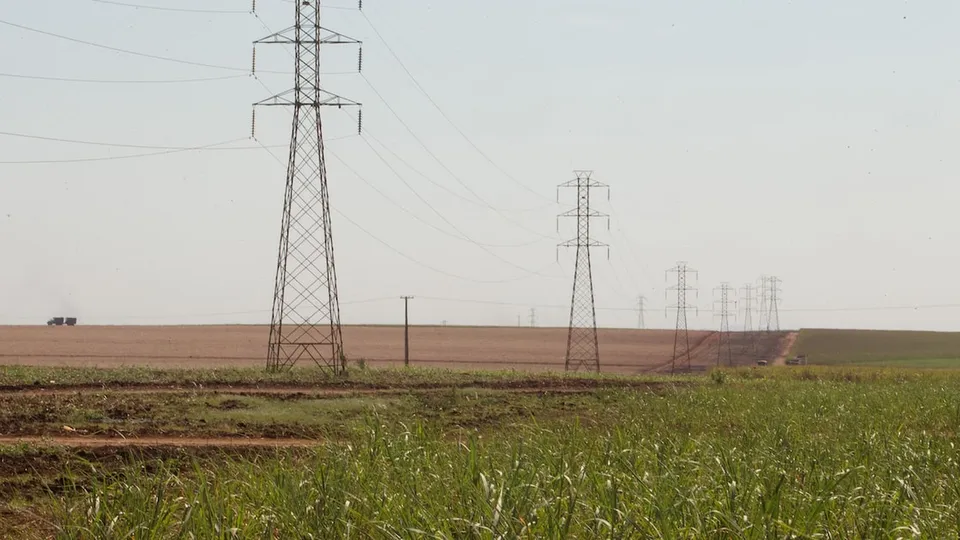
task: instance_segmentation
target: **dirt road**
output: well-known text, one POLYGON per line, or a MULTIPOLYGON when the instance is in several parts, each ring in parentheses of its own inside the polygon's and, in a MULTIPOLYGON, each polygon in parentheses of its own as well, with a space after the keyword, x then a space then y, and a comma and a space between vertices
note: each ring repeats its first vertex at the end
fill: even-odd
POLYGON ((789 332, 782 342, 781 350, 777 357, 773 359, 772 365, 786 365, 786 360, 791 350, 799 335, 799 332, 789 332))
POLYGON ((59 437, 17 436, 1 436, 0 445, 13 445, 28 444, 32 446, 61 446, 85 448, 120 447, 146 447, 150 448, 165 447, 216 448, 277 448, 311 447, 321 444, 319 440, 299 439, 236 438, 152 437, 139 438, 67 436, 59 437))

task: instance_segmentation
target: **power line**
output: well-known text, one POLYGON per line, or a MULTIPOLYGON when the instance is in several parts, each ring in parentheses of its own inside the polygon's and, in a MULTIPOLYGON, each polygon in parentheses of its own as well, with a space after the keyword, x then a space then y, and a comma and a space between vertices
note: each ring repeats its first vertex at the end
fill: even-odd
MULTIPOLYGON (((417 265, 434 272, 452 278, 475 283, 488 284, 500 284, 528 279, 532 276, 527 274, 520 276, 497 280, 484 280, 466 277, 452 273, 430 266, 403 252, 397 249, 387 242, 381 239, 375 235, 344 213, 333 207, 334 212, 365 234, 398 255, 417 265)), ((546 270, 554 265, 550 265, 539 270, 541 271, 546 270)))
POLYGON ((368 146, 398 179, 422 202, 435 214, 461 236, 461 239, 473 244, 496 259, 506 264, 523 271, 542 277, 552 278, 555 276, 548 276, 526 268, 500 256, 481 243, 475 240, 463 231, 442 213, 427 201, 400 175, 398 171, 377 152, 368 142, 368 146))
POLYGON ((615 267, 609 259, 606 261, 606 265, 610 270, 610 272, 613 277, 613 282, 609 284, 611 285, 616 295, 622 298, 630 296, 624 292, 623 284, 615 267))
POLYGON ((110 0, 92 0, 93 2, 112 5, 139 9, 150 10, 174 12, 194 13, 201 14, 246 14, 251 12, 248 10, 225 10, 203 9, 178 8, 129 3, 110 0))
MULTIPOLYGON (((426 301, 509 307, 518 307, 527 308, 529 314, 531 303, 459 298, 428 296, 417 295, 417 299, 426 301)), ((960 303, 953 304, 918 305, 912 306, 884 306, 845 308, 809 308, 802 311, 869 310, 904 310, 927 309, 960 309, 960 303)), ((209 317, 239 315, 248 315, 268 313, 270 310, 260 309, 258 310, 245 310, 226 312, 183 313, 160 317, 129 315, 115 318, 127 320, 164 318, 169 317, 209 317)), ((340 305, 359 305, 382 302, 395 301, 396 296, 388 296, 349 301, 342 301, 340 305)), ((570 305, 555 304, 535 304, 533 309, 540 310, 568 310, 570 305)), ((597 311, 637 312, 637 307, 612 307, 596 306, 597 311)), ((645 307, 645 311, 651 311, 651 308, 645 307)), ((25 318, 21 320, 29 320, 25 318)))
POLYGON ((530 229, 508 217, 505 213, 511 210, 496 207, 482 197, 443 162, 423 141, 385 98, 382 94, 365 75, 361 76, 374 93, 411 136, 437 164, 447 172, 451 177, 481 203, 485 207, 493 211, 499 215, 505 220, 518 227, 543 238, 552 239, 556 238, 530 229))
MULTIPOLYGON (((619 213, 613 201, 609 201, 613 221, 617 231, 622 235, 626 245, 629 256, 643 274, 647 281, 649 286, 654 285, 654 280, 649 271, 646 265, 642 263, 642 259, 637 253, 634 248, 635 243, 625 229, 619 217, 619 213)), ((639 280, 634 276, 638 291, 642 289, 639 285, 639 280)), ((629 266, 624 259, 620 258, 625 266, 629 266)))
MULTIPOLYGON (((331 206, 333 211, 366 235, 375 241, 401 257, 423 268, 444 276, 468 282, 483 284, 499 284, 519 281, 530 278, 530 275, 523 275, 511 278, 496 280, 483 280, 463 276, 440 269, 427 264, 411 256, 396 248, 388 242, 380 238, 365 228, 346 214, 335 207, 331 206)), ((271 151, 266 147, 261 145, 274 160, 278 162, 281 166, 285 166, 283 162, 271 151)), ((538 270, 541 272, 555 265, 555 263, 538 270)))
POLYGON ((423 87, 417 79, 410 71, 365 13, 361 9, 361 14, 388 51, 398 63, 420 92, 433 106, 441 115, 469 144, 472 147, 488 162, 501 173, 506 177, 526 190, 543 199, 549 200, 549 198, 531 188, 511 175, 495 162, 472 141, 466 134, 444 111, 423 87))
MULTIPOLYGON (((373 146, 364 138, 365 142, 370 149, 405 186, 422 202, 435 214, 454 229, 460 235, 460 239, 476 245, 499 260, 522 270, 530 271, 524 268, 504 259, 498 255, 489 251, 486 247, 521 247, 526 245, 530 245, 535 242, 507 245, 495 245, 482 243, 475 240, 461 230, 441 212, 424 198, 373 146)), ((542 276, 545 277, 553 277, 551 276, 542 276)))
MULTIPOLYGON (((882 306, 838 308, 815 308, 783 309, 780 311, 830 312, 839 311, 865 311, 898 310, 941 309, 960 309, 960 303, 953 304, 939 304, 904 306, 882 306)), ((470 304, 503 306, 512 307, 531 307, 531 303, 459 298, 419 296, 418 298, 428 300, 470 304)), ((599 311, 636 312, 637 306, 626 307, 598 306, 594 308, 599 311)), ((535 304, 536 309, 546 309, 565 310, 569 309, 569 305, 557 304, 535 304)), ((714 312, 715 310, 704 308, 697 311, 714 312)), ((644 312, 653 310, 644 303, 644 312)), ((696 307, 691 305, 691 309, 696 307)))
MULTIPOLYGON (((496 244, 482 243, 460 235, 452 233, 428 221, 415 212, 410 210, 406 207, 389 196, 376 186, 361 175, 352 167, 347 162, 331 151, 327 150, 327 153, 334 157, 337 161, 356 177, 390 203, 415 219, 442 234, 452 238, 470 243, 487 247, 502 248, 524 247, 542 241, 538 240, 533 242, 513 244, 496 244)), ((399 173, 391 168, 391 169, 401 180, 416 196, 436 213, 440 213, 431 205, 408 183, 400 177, 399 173)), ((381 156, 371 147, 375 154, 386 163, 383 157, 381 156)))
MULTIPOLYGON (((325 10, 359 10, 359 7, 334 6, 324 5, 323 8, 325 10)), ((291 4, 297 0, 280 0, 284 2, 291 4)))
POLYGON ((8 165, 19 164, 52 164, 93 162, 132 159, 165 155, 200 150, 210 150, 214 147, 230 144, 246 140, 245 138, 240 138, 232 140, 203 146, 184 148, 180 148, 148 153, 132 154, 120 156, 109 156, 90 158, 62 159, 58 160, 30 160, 8 161, 0 161, 0 164, 8 165))
MULTIPOLYGON (((248 310, 225 312, 182 313, 158 316, 144 315, 132 315, 114 316, 106 317, 112 320, 152 320, 176 318, 211 317, 217 317, 243 315, 253 315, 270 313, 270 310, 260 309, 255 310, 248 310)), ((342 302, 341 305, 359 305, 371 303, 376 303, 388 301, 392 301, 396 298, 392 296, 390 297, 381 297, 347 301, 342 302)), ((32 318, 21 317, 17 320, 32 320, 32 318)))
MULTIPOLYGON (((143 149, 168 150, 194 150, 199 149, 222 150, 240 150, 257 149, 260 147, 254 146, 239 147, 229 148, 209 148, 209 145, 201 146, 172 146, 144 145, 110 142, 103 142, 36 135, 13 132, 0 131, 0 136, 4 136, 54 142, 109 147, 143 149)), ((273 148, 285 147, 287 145, 272 145, 273 148)), ((336 138, 327 140, 338 140, 336 138)))
POLYGON ((245 78, 250 76, 240 74, 215 77, 184 79, 139 80, 120 80, 98 79, 89 79, 45 76, 29 75, 9 73, 0 73, 0 77, 33 80, 80 83, 107 84, 163 84, 194 83, 218 81, 245 78))
MULTIPOLYGON (((93 47, 141 57, 187 65, 232 71, 249 72, 249 68, 244 68, 204 63, 151 54, 100 44, 34 28, 0 19, 0 24, 39 34, 93 47)), ((261 71, 268 73, 287 73, 280 71, 261 71)))
MULTIPOLYGON (((438 182, 415 167, 384 143, 371 132, 366 126, 362 135, 377 143, 384 150, 413 172, 431 184, 443 190, 458 199, 469 204, 489 209, 489 206, 477 200, 464 196, 443 184, 438 182)), ((504 209, 507 211, 520 213, 541 210, 543 207, 530 209, 504 209)))

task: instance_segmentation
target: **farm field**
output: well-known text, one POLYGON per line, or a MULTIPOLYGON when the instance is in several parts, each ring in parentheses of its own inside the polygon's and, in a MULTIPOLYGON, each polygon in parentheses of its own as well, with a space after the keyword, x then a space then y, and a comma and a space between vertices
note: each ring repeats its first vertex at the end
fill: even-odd
MULTIPOLYGON (((268 326, 86 326, 68 327, 24 326, 20 327, 0 327, 0 365, 21 365, 91 367, 144 366, 175 368, 230 367, 258 367, 265 361, 268 326)), ((562 370, 567 336, 566 328, 452 327, 410 327, 411 363, 417 366, 485 370, 517 369, 539 371, 562 370)), ((599 335, 603 371, 624 374, 669 370, 674 338, 674 331, 601 329, 599 335)), ((345 353, 350 361, 364 360, 367 365, 384 367, 403 363, 403 327, 375 326, 344 326, 345 353)), ((702 369, 716 363, 717 333, 701 331, 689 333, 693 350, 691 366, 702 369)), ((744 337, 736 333, 734 365, 752 364, 758 358, 746 350, 744 337)), ((772 358, 778 354, 784 334, 774 334, 761 345, 760 356, 772 358)))
POLYGON ((357 370, 342 378, 305 371, 298 387, 294 375, 257 378, 257 370, 187 371, 41 368, 6 368, 0 398, 0 536, 6 538, 291 538, 310 530, 317 537, 719 538, 816 537, 952 537, 960 520, 960 456, 955 446, 960 372, 805 366, 723 369, 706 375, 582 376, 527 373, 478 373, 441 370, 357 370))
POLYGON ((792 350, 793 354, 807 354, 809 363, 820 365, 854 365, 929 368, 960 368, 960 333, 940 332, 805 329, 801 331, 792 350))

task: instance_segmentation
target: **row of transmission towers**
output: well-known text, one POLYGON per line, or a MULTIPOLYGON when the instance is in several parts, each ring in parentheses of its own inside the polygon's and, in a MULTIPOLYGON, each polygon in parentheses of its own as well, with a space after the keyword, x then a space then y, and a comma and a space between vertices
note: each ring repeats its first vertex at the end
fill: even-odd
MULTIPOLYGON (((774 276, 760 276, 758 284, 746 284, 741 288, 744 319, 743 330, 748 339, 741 354, 757 355, 762 333, 780 331, 779 314, 780 288, 781 280, 774 276), (753 308, 757 290, 760 294, 760 323, 754 330, 753 323, 753 308)), ((673 352, 671 359, 671 372, 675 372, 678 367, 690 369, 692 349, 690 342, 687 312, 693 310, 699 312, 699 308, 688 301, 690 294, 698 294, 694 284, 699 273, 682 260, 675 266, 667 270, 667 274, 676 274, 674 284, 667 288, 666 294, 675 293, 675 303, 666 307, 676 311, 676 322, 673 352)), ((717 365, 724 363, 733 365, 734 351, 731 319, 735 319, 741 302, 737 301, 737 291, 729 282, 724 282, 714 290, 713 315, 719 319, 719 331, 716 361, 717 365)))
MULTIPOLYGON (((609 228, 609 216, 591 208, 591 190, 606 187, 609 199, 609 186, 592 179, 592 171, 577 170, 574 179, 560 185, 559 188, 577 188, 577 207, 561 214, 560 217, 577 217, 577 237, 562 243, 558 246, 577 248, 571 299, 567 346, 565 358, 565 369, 576 371, 582 369, 600 371, 599 341, 597 333, 592 270, 591 247, 607 247, 609 256, 609 246, 591 237, 591 220, 595 218, 607 218, 609 228)), ((672 373, 685 362, 687 371, 691 366, 691 347, 687 315, 690 310, 699 310, 691 301, 691 294, 696 300, 698 293, 696 286, 697 271, 689 266, 687 262, 682 261, 666 272, 676 276, 674 284, 668 287, 666 293, 676 295, 675 303, 666 308, 676 310, 676 323, 671 368, 672 373)), ((730 321, 736 318, 737 306, 736 289, 724 281, 715 291, 714 313, 720 320, 716 363, 733 364, 733 342, 730 321)), ((762 276, 760 280, 761 302, 761 325, 766 324, 766 331, 779 331, 779 278, 762 276)), ((745 333, 752 334, 752 320, 753 285, 746 285, 745 289, 745 333)), ((638 298, 638 327, 644 328, 645 297, 638 298)), ((759 336, 754 333, 750 340, 752 351, 757 352, 759 336)))
MULTIPOLYGON (((362 46, 362 42, 321 26, 321 0, 299 0, 294 3, 294 24, 287 29, 258 40, 253 44, 286 44, 294 47, 294 85, 292 89, 255 104, 267 106, 289 106, 293 112, 277 261, 267 359, 269 370, 289 369, 301 360, 311 361, 320 367, 338 373, 345 371, 332 228, 321 113, 322 106, 358 106, 362 104, 327 91, 321 84, 321 47, 330 44, 362 46)), ((609 187, 593 179, 592 171, 577 170, 573 179, 558 186, 577 190, 577 206, 557 217, 576 218, 577 236, 557 246, 576 249, 565 364, 565 370, 601 370, 592 271, 591 249, 610 246, 591 237, 591 220, 610 217, 591 208, 591 190, 609 187)), ((687 279, 697 272, 682 262, 668 271, 677 274, 677 283, 669 288, 676 293, 677 318, 672 367, 685 358, 689 369, 690 357, 687 311, 696 307, 688 302, 688 294, 697 290, 687 279)), ((760 324, 768 330, 779 327, 778 305, 779 279, 765 276, 762 280, 760 324)), ((732 355, 729 349, 730 307, 735 305, 729 284, 720 287, 721 336, 726 336, 728 362, 732 355)), ((747 331, 752 321, 752 293, 747 291, 747 331)), ((640 328, 644 327, 645 296, 638 299, 640 328)), ((530 323, 535 327, 536 313, 531 310, 530 323)), ((358 62, 358 73, 362 64, 362 48, 358 62)))

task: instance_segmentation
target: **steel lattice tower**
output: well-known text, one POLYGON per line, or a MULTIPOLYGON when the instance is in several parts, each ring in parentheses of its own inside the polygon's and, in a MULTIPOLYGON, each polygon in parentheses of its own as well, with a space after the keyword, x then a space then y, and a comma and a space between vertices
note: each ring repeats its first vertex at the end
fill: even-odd
POLYGON ((769 302, 769 291, 768 284, 769 278, 765 275, 763 275, 758 278, 759 284, 760 299, 759 318, 757 329, 758 333, 764 331, 766 323, 769 319, 769 312, 768 308, 769 302))
POLYGON ((714 291, 719 290, 720 298, 714 302, 716 311, 716 305, 719 304, 720 327, 717 355, 717 364, 719 367, 723 356, 725 346, 728 366, 733 366, 732 338, 729 321, 730 317, 736 314, 731 312, 731 305, 736 309, 736 301, 730 298, 733 290, 728 283, 722 283, 720 287, 714 291))
POLYGON ((696 309, 696 306, 687 303, 687 293, 691 291, 696 292, 696 288, 688 285, 688 274, 697 275, 697 271, 688 267, 686 262, 679 262, 675 267, 668 270, 666 274, 677 273, 677 284, 668 288, 665 295, 672 291, 676 292, 677 296, 676 304, 666 308, 669 309, 676 309, 677 313, 675 336, 673 354, 671 361, 671 373, 675 372, 677 361, 685 356, 688 370, 690 369, 691 359, 690 355, 691 351, 689 338, 687 314, 688 309, 696 309))
POLYGON ((576 247, 576 254, 565 366, 566 371, 578 371, 581 367, 600 372, 600 367, 591 261, 591 247, 608 247, 608 258, 610 249, 607 244, 592 239, 590 235, 590 223, 592 218, 607 217, 609 226, 609 216, 591 209, 591 190, 597 188, 607 188, 609 198, 609 186, 591 179, 592 171, 575 170, 576 179, 560 184, 559 188, 577 188, 577 207, 558 216, 558 222, 560 217, 577 217, 578 238, 561 243, 558 247, 576 247))
POLYGON ((766 330, 779 332, 780 328, 779 315, 779 304, 780 284, 782 282, 777 276, 772 276, 767 279, 768 291, 768 306, 769 310, 767 320, 766 330))
POLYGON ((743 343, 742 348, 743 353, 752 352, 753 357, 757 355, 757 351, 758 345, 753 330, 753 322, 752 324, 754 295, 755 288, 753 284, 747 284, 741 287, 744 312, 744 330, 747 340, 743 343))
POLYGON ((321 86, 321 46, 325 44, 352 44, 361 45, 359 41, 321 27, 321 0, 296 0, 295 4, 295 24, 289 28, 259 40, 253 44, 285 44, 295 46, 295 87, 254 105, 293 107, 293 117, 277 263, 267 361, 268 370, 288 369, 301 360, 312 361, 322 368, 341 374, 345 367, 334 255, 334 250, 321 115, 322 106, 357 106, 361 104, 324 91, 321 86))

